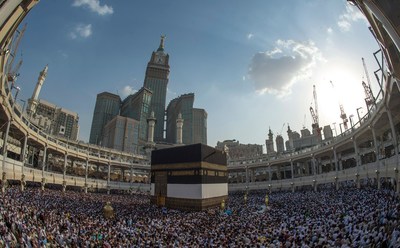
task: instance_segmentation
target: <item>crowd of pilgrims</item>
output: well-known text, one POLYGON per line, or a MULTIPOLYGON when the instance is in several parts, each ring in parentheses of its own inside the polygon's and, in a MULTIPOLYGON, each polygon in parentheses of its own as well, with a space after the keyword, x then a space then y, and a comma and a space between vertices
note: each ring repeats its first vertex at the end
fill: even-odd
POLYGON ((317 192, 310 190, 291 192, 273 192, 269 194, 268 207, 264 206, 266 191, 250 191, 245 202, 244 192, 230 193, 224 210, 220 207, 198 212, 181 211, 157 207, 150 204, 148 193, 140 192, 125 194, 100 194, 53 190, 31 187, 22 192, 14 186, 7 189, 5 194, 0 195, 0 247, 400 247, 399 198, 391 188, 378 190, 370 187, 357 188, 343 188, 337 191, 329 188, 321 189, 317 192), (103 216, 103 206, 110 201, 115 213, 114 218, 108 219, 103 216))

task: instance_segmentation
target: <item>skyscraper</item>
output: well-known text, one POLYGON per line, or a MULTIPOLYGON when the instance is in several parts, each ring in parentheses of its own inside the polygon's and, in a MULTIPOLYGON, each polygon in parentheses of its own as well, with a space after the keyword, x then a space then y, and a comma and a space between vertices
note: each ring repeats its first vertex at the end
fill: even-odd
POLYGON ((138 138, 138 144, 142 145, 146 143, 147 137, 147 119, 150 115, 150 105, 151 101, 152 93, 149 89, 142 87, 139 91, 134 94, 130 95, 122 101, 120 113, 121 116, 128 117, 139 121, 138 138))
MULTIPOLYGON (((179 97, 170 101, 170 103, 168 105, 166 112, 167 117, 166 124, 166 141, 169 143, 175 143, 176 133, 176 121, 178 117, 179 113, 176 109, 177 106, 180 98, 179 97)), ((185 125, 185 124, 186 123, 182 124, 185 125)))
POLYGON ((181 113, 182 117, 184 121, 182 131, 182 140, 183 144, 193 144, 193 113, 194 93, 189 93, 180 96, 174 99, 168 104, 167 111, 167 130, 166 134, 167 142, 172 143, 176 143, 176 121, 179 113, 181 113))
POLYGON ((167 108, 166 138, 167 142, 172 143, 176 143, 176 121, 180 113, 183 120, 182 136, 182 140, 183 144, 191 144, 200 143, 207 144, 207 112, 203 109, 193 108, 194 98, 194 93, 187 93, 189 94, 184 94, 170 101, 167 108))
POLYGON ((169 55, 164 52, 164 46, 165 36, 161 36, 161 39, 159 47, 157 51, 153 52, 150 60, 147 66, 146 73, 144 81, 144 86, 152 91, 151 103, 150 108, 150 112, 154 111, 155 116, 156 120, 156 124, 154 132, 154 140, 155 142, 164 140, 164 124, 166 99, 167 87, 169 76, 170 69, 169 62, 169 55))
POLYGON ((276 142, 277 152, 278 154, 282 154, 284 151, 284 140, 282 136, 283 135, 277 135, 276 138, 276 142))
POLYGON ((126 152, 130 152, 137 153, 138 143, 139 122, 137 120, 126 117, 116 116, 106 124, 103 130, 103 134, 102 143, 104 146, 126 152))
POLYGON ((194 108, 193 111, 193 143, 198 143, 207 144, 207 116, 208 116, 207 112, 203 109, 194 108))
POLYGON ((108 122, 112 119, 119 114, 120 104, 121 104, 121 100, 119 96, 108 92, 104 92, 97 95, 95 107, 92 122, 89 143, 94 144, 100 144, 103 138, 103 129, 108 122))

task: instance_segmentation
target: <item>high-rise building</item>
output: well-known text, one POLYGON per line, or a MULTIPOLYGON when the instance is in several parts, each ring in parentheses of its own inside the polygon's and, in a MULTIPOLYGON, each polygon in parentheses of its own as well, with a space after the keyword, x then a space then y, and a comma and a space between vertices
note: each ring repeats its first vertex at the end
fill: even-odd
POLYGON ((147 66, 146 73, 144 81, 144 86, 152 91, 151 103, 150 107, 150 111, 154 111, 155 116, 156 120, 156 124, 154 132, 154 141, 156 142, 165 140, 164 139, 165 107, 166 103, 166 99, 167 87, 169 76, 170 69, 169 62, 169 56, 164 50, 164 46, 165 36, 161 36, 160 46, 157 51, 153 52, 150 60, 147 66))
POLYGON ((89 143, 100 145, 103 138, 103 129, 108 122, 112 119, 119 114, 121 100, 119 96, 108 92, 104 92, 97 95, 95 107, 92 122, 89 143))
POLYGON ((316 134, 318 133, 310 134, 312 133, 308 130, 310 129, 303 128, 301 131, 301 137, 294 139, 293 144, 293 149, 297 151, 305 148, 314 146, 320 143, 321 139, 320 135, 316 134))
POLYGON ((115 149, 122 151, 127 152, 137 153, 138 151, 139 122, 137 120, 130 118, 117 115, 111 120, 106 124, 103 130, 102 144, 103 146, 115 149))
POLYGON ((325 125, 323 129, 324 137, 325 140, 328 140, 333 138, 333 133, 332 129, 330 125, 325 125))
POLYGON ((169 143, 175 143, 176 135, 177 137, 176 131, 177 133, 176 126, 176 121, 180 113, 176 110, 179 100, 179 96, 178 98, 172 99, 168 105, 166 111, 166 141, 169 143))
POLYGON ((280 154, 282 154, 284 151, 284 140, 282 136, 283 135, 277 135, 276 140, 277 153, 280 154))
POLYGON ((192 121, 193 129, 193 144, 200 143, 207 145, 207 116, 208 116, 207 112, 203 109, 194 108, 193 111, 193 123, 192 121))
POLYGON ((130 95, 122 101, 120 112, 120 116, 128 117, 136 120, 139 122, 138 135, 138 144, 141 145, 146 143, 147 137, 147 119, 150 115, 150 105, 152 96, 152 92, 149 89, 142 87, 139 91, 134 94, 130 95))
POLYGON ((56 118, 54 123, 54 127, 53 134, 74 140, 78 140, 79 128, 78 124, 79 118, 77 113, 76 113, 63 108, 58 108, 57 111, 56 118))
POLYGON ((170 101, 167 108, 166 141, 170 143, 176 143, 176 121, 180 113, 183 120, 182 136, 182 140, 183 144, 191 144, 200 143, 207 144, 207 119, 208 113, 203 109, 193 108, 194 98, 194 93, 189 93, 180 96, 170 101))
POLYGON ((173 99, 168 105, 167 109, 166 138, 167 142, 172 143, 176 143, 176 121, 180 112, 182 116, 183 121, 184 120, 183 124, 182 133, 182 140, 183 144, 193 144, 193 112, 194 94, 192 93, 182 95, 177 98, 173 99))
POLYGON ((69 139, 73 140, 77 140, 78 135, 79 131, 79 127, 78 123, 79 121, 79 117, 77 113, 68 110, 64 108, 59 107, 53 104, 42 99, 35 101, 35 113, 30 119, 31 122, 44 130, 48 133, 56 136, 60 136, 69 139))

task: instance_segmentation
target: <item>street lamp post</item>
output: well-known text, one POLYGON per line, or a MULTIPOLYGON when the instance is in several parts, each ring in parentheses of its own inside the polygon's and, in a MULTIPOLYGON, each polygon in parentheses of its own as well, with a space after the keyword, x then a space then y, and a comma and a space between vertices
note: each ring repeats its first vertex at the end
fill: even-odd
POLYGON ((246 188, 248 188, 249 184, 249 180, 248 169, 248 165, 246 165, 245 168, 245 174, 246 184, 246 188))
POLYGON ((21 112, 21 117, 23 114, 25 109, 26 101, 22 99, 19 100, 22 102, 23 102, 23 104, 21 112))
POLYGON ((335 137, 337 137, 337 131, 336 126, 336 122, 332 123, 333 126, 334 124, 335 137))
POLYGON ((2 182, 1 189, 3 193, 5 192, 6 184, 6 172, 5 167, 6 163, 7 151, 7 145, 9 132, 10 128, 14 113, 15 102, 16 102, 18 94, 20 90, 20 88, 18 87, 12 86, 11 89, 15 88, 16 90, 15 96, 12 103, 11 107, 11 111, 10 118, 7 123, 6 130, 4 134, 3 145, 2 156, 3 154, 2 169, 2 182))
POLYGON ((360 124, 361 126, 361 120, 359 112, 360 109, 362 109, 362 107, 360 107, 356 109, 358 117, 360 124))
POLYGON ((349 116, 350 123, 351 127, 352 130, 353 128, 353 123, 354 125, 353 120, 352 118, 355 116, 353 114, 349 116))

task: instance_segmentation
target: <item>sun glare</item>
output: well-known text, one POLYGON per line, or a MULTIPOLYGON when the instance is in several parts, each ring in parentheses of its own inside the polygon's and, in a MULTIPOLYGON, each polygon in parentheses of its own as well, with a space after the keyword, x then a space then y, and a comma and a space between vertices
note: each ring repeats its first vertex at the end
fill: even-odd
POLYGON ((342 121, 340 115, 340 109, 339 105, 342 104, 345 112, 348 118, 352 118, 352 122, 354 123, 358 121, 357 112, 357 108, 361 107, 364 108, 364 94, 361 82, 361 75, 359 76, 355 72, 344 67, 333 67, 335 68, 330 68, 324 72, 322 71, 319 73, 323 74, 320 81, 316 83, 318 98, 318 102, 320 126, 331 125, 333 123, 337 123, 337 127, 342 121))

